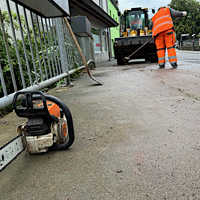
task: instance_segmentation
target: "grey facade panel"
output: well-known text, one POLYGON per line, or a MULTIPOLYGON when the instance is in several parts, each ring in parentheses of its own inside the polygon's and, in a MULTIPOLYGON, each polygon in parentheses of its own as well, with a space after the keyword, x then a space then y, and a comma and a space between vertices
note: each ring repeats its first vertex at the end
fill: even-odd
POLYGON ((67 1, 69 0, 33 0, 13 0, 13 1, 38 14, 41 16, 51 18, 49 17, 54 17, 65 16, 69 15, 69 9, 67 1))
POLYGON ((74 32, 75 33, 82 36, 91 36, 91 24, 86 16, 74 16, 76 17, 72 17, 71 20, 71 25, 74 32))

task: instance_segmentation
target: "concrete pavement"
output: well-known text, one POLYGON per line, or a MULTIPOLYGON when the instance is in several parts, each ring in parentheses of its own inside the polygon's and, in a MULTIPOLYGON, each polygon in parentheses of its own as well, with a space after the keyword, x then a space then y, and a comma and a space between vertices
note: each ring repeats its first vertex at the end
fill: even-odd
MULTIPOLYGON (((171 70, 168 64, 167 69, 159 70, 155 64, 140 63, 123 66, 117 66, 115 62, 104 63, 93 72, 95 76, 104 82, 104 86, 94 87, 85 74, 76 81, 73 88, 64 88, 54 89, 49 92, 63 100, 70 108, 73 115, 76 137, 75 142, 70 150, 45 154, 37 156, 30 156, 25 152, 0 174, 0 200, 41 200, 101 200, 114 199, 118 200, 169 199, 200 199, 200 133, 200 71, 199 67, 200 59, 198 52, 182 52, 178 53, 179 64, 178 70, 171 70)), ((10 123, 7 118, 0 119, 0 123, 4 122, 0 129, 0 133, 6 132, 11 133, 8 129, 15 129, 14 122, 10 123)), ((9 118, 16 122, 12 114, 9 118)))

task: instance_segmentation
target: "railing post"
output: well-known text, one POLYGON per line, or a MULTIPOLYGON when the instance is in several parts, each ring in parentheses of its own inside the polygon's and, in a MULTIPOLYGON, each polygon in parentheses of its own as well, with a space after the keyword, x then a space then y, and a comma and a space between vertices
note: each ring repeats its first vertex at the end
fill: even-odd
POLYGON ((68 59, 65 46, 64 34, 63 27, 62 18, 57 18, 56 21, 56 30, 58 39, 58 43, 60 52, 61 65, 63 73, 65 72, 69 74, 68 75, 67 79, 65 79, 65 84, 68 85, 70 84, 70 80, 69 69, 68 59))

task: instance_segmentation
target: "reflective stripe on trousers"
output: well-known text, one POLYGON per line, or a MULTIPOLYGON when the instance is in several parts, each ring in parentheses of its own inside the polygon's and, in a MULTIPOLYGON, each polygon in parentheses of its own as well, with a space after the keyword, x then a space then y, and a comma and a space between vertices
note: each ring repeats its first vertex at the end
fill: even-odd
POLYGON ((168 54, 168 58, 170 63, 177 63, 177 60, 175 46, 175 32, 173 30, 170 30, 163 32, 158 35, 155 39, 155 42, 157 50, 158 60, 158 64, 166 63, 165 62, 165 50, 167 47, 168 54))
POLYGON ((158 59, 158 63, 161 64, 161 63, 165 63, 165 57, 159 57, 158 59))

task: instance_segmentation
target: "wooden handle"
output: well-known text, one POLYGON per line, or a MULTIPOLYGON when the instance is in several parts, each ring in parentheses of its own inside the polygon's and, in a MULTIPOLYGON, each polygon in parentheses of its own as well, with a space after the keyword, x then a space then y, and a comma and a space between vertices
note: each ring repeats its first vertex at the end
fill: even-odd
POLYGON ((79 44, 75 35, 72 30, 71 26, 68 21, 66 17, 64 17, 65 22, 68 29, 72 37, 73 41, 74 41, 77 48, 79 52, 82 59, 83 63, 86 67, 88 66, 87 63, 85 56, 84 56, 79 44))
POLYGON ((83 63, 90 78, 94 81, 99 85, 103 85, 104 84, 94 78, 90 72, 86 59, 83 53, 79 44, 75 35, 72 30, 71 26, 68 21, 66 17, 64 17, 64 20, 67 27, 74 42, 78 50, 78 52, 79 52, 83 63))

